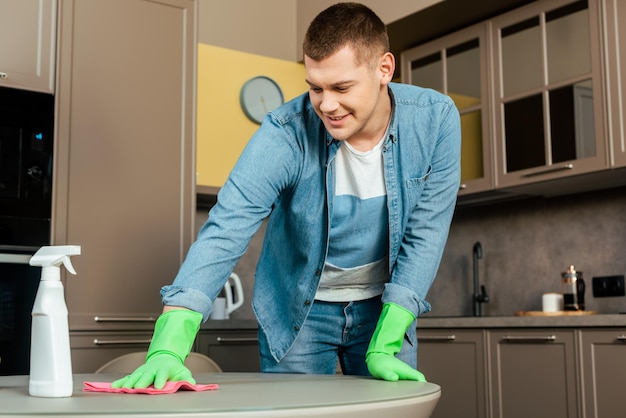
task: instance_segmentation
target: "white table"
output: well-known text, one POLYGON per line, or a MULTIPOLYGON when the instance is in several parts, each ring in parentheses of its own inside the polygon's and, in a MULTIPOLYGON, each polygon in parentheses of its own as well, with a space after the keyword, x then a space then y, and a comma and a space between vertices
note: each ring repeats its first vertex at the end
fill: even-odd
POLYGON ((74 417, 205 417, 218 418, 263 417, 271 418, 290 417, 383 417, 388 418, 403 417, 426 418, 430 416, 440 396, 440 387, 434 384, 406 381, 388 382, 362 377, 335 375, 301 375, 242 373, 209 373, 194 375, 199 384, 218 383, 219 390, 202 392, 180 391, 173 394, 156 395, 122 394, 82 391, 84 381, 110 382, 122 376, 111 374, 78 374, 74 376, 74 390, 72 398, 37 398, 28 395, 28 376, 0 376, 0 417, 49 417, 53 416, 74 417))

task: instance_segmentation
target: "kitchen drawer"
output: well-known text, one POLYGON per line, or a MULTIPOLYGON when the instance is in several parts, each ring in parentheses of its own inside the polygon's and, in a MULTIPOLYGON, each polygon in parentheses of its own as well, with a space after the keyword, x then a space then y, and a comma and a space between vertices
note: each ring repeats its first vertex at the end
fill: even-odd
POLYGON ((218 363, 224 372, 260 372, 260 361, 257 330, 203 330, 198 335, 196 342, 196 351, 208 356, 218 363))
POLYGON ((70 332, 70 341, 73 373, 92 373, 101 366, 107 362, 119 356, 133 352, 142 351, 147 351, 152 336, 152 332, 140 331, 131 331, 127 332, 118 332, 112 333, 98 332, 94 333, 88 332, 70 332))

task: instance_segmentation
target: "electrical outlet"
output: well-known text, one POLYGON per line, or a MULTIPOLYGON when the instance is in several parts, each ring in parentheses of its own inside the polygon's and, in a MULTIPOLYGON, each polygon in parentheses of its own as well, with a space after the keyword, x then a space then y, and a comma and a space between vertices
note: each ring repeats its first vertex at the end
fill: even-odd
POLYGON ((618 276, 612 276, 592 277, 593 297, 600 297, 625 296, 625 279, 623 274, 618 276))

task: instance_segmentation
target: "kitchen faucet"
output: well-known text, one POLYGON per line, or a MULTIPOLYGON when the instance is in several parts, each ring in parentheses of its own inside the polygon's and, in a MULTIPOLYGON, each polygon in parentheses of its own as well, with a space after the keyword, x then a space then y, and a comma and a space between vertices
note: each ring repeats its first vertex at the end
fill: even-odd
POLYGON ((473 247, 473 278, 474 282, 473 305, 473 315, 476 317, 482 316, 481 303, 487 303, 489 300, 484 284, 479 286, 478 260, 482 258, 482 246, 480 242, 476 242, 473 247))

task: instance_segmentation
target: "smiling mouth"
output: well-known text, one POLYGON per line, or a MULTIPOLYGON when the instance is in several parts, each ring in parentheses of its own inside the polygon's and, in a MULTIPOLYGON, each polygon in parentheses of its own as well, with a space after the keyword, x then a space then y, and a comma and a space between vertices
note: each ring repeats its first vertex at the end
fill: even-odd
POLYGON ((343 115, 345 116, 327 116, 328 119, 333 122, 337 122, 342 120, 348 115, 343 115))

